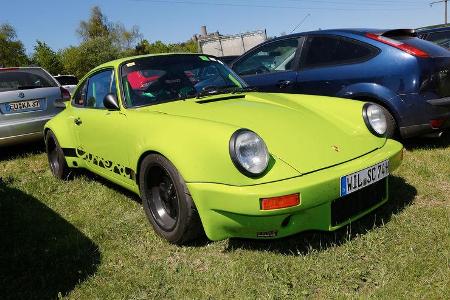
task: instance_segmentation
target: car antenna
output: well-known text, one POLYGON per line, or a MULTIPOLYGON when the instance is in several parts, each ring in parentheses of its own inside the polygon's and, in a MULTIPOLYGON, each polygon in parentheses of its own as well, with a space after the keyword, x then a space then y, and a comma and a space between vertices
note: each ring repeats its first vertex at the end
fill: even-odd
POLYGON ((309 12, 302 20, 301 22, 296 25, 294 29, 290 32, 291 34, 295 32, 306 20, 310 15, 311 17, 311 15, 309 12))

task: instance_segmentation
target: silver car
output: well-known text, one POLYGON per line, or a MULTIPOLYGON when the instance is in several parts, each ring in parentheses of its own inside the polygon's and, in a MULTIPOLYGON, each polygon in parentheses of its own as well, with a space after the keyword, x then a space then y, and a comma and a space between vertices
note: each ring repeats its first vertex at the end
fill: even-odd
POLYGON ((19 68, 0 68, 0 146, 3 146, 42 138, 44 124, 59 112, 65 108, 63 101, 70 100, 70 95, 68 91, 60 86, 58 82, 44 69, 37 67, 23 67, 19 68))
POLYGON ((58 81, 61 86, 69 91, 71 95, 72 95, 78 83, 78 80, 76 76, 72 75, 61 75, 59 74, 55 76, 52 76, 58 81))

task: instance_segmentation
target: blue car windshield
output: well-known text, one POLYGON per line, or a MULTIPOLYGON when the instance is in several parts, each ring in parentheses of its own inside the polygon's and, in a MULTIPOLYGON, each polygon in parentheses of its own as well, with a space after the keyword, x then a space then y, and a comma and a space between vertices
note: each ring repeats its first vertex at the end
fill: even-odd
POLYGON ((125 99, 125 107, 131 107, 144 106, 202 96, 210 94, 226 93, 245 88, 246 84, 229 68, 223 63, 212 57, 201 55, 162 55, 134 59, 125 63, 121 69, 121 76, 125 99))

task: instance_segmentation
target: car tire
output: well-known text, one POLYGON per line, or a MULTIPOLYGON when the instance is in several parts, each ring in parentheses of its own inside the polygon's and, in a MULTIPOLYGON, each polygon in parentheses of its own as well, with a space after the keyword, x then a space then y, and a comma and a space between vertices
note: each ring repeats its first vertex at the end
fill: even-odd
POLYGON ((386 119, 387 126, 386 131, 386 137, 392 139, 396 139, 398 136, 398 131, 396 121, 395 119, 389 111, 384 107, 380 105, 385 115, 386 119))
POLYGON ((45 143, 48 160, 52 174, 56 177, 62 180, 69 180, 71 173, 71 168, 68 167, 63 151, 60 146, 57 139, 53 132, 50 129, 45 136, 45 143))
POLYGON ((173 164, 162 155, 154 154, 150 154, 144 158, 141 164, 139 172, 139 187, 145 213, 155 231, 162 237, 171 243, 179 245, 185 244, 202 236, 203 230, 199 215, 192 198, 183 179, 173 164))

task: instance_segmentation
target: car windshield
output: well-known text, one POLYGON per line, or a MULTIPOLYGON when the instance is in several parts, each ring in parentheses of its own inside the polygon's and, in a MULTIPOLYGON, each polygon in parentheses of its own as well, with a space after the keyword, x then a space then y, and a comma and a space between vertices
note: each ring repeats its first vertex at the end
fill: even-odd
POLYGON ((200 55, 162 55, 135 59, 124 64, 121 71, 122 83, 125 96, 125 106, 130 107, 149 105, 214 94, 226 93, 246 88, 246 84, 223 63, 212 57, 200 55))
POLYGON ((32 68, 26 69, 14 68, 0 69, 0 92, 19 90, 39 88, 52 87, 56 87, 57 83, 44 71, 38 68, 32 68))

